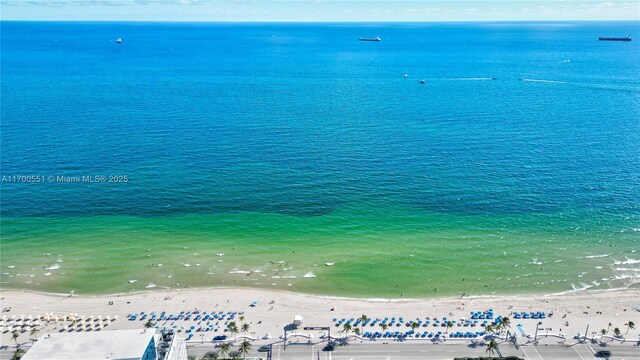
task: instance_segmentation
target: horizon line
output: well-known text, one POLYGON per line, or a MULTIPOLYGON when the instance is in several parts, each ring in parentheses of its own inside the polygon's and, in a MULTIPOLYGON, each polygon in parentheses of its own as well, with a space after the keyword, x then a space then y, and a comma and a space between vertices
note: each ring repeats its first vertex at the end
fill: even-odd
POLYGON ((638 22, 640 25, 640 19, 584 19, 580 20, 572 19, 512 19, 490 20, 425 20, 421 21, 405 20, 358 21, 360 20, 348 21, 332 21, 328 20, 302 21, 288 20, 284 21, 272 20, 143 20, 103 19, 0 19, 0 22, 121 22, 138 23, 142 22, 147 23, 275 23, 305 23, 309 24, 320 23, 347 24, 360 24, 397 23, 417 24, 424 23, 485 23, 508 22, 515 22, 519 23, 526 22, 545 22, 549 23, 556 22, 638 22))

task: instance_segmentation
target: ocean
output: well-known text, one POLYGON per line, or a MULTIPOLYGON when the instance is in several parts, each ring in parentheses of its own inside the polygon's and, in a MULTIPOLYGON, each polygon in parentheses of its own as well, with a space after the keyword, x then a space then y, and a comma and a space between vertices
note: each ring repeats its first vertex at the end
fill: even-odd
POLYGON ((401 298, 528 293, 538 294, 640 287, 640 22, 519 22, 368 24, 264 24, 69 22, 1 22, 1 240, 0 245, 1 287, 63 293, 98 294, 168 288, 228 286, 272 288, 323 295, 380 298, 401 298), (636 36, 632 42, 597 41, 599 36, 626 36, 636 36), (381 42, 362 42, 357 38, 381 36, 381 42))

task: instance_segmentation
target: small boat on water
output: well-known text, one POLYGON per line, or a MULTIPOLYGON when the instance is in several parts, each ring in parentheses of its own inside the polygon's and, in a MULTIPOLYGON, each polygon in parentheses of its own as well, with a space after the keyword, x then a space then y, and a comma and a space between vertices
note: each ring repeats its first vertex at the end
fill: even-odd
POLYGON ((116 43, 121 44, 122 43, 122 39, 120 37, 116 39, 116 43))
POLYGON ((632 39, 630 35, 625 36, 627 37, 599 37, 599 40, 602 41, 632 41, 632 39))
POLYGON ((381 41, 381 38, 378 36, 374 37, 363 37, 359 38, 359 41, 370 41, 377 42, 381 41))

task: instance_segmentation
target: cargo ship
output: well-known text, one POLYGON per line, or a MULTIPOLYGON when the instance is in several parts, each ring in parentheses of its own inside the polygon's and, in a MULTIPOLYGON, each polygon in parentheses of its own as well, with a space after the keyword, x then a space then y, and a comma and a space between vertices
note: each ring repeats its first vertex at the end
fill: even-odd
POLYGON ((359 38, 359 41, 373 41, 377 42, 381 41, 381 38, 377 36, 375 37, 363 37, 359 38))
POLYGON ((627 37, 599 37, 599 40, 604 41, 630 41, 632 40, 630 35, 625 36, 627 37))

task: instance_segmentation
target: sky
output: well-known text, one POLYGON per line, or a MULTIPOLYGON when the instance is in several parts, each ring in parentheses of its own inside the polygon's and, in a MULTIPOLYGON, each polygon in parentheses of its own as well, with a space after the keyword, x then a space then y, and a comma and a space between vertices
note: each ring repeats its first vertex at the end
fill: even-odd
POLYGON ((640 0, 615 1, 565 0, 532 1, 526 0, 497 1, 493 0, 460 0, 438 1, 410 0, 349 0, 193 0, 0 0, 0 20, 96 20, 145 21, 227 21, 250 22, 362 22, 478 21, 575 20, 640 20, 640 0))

